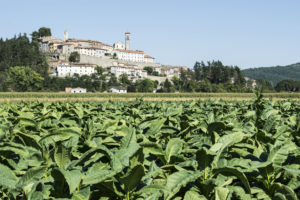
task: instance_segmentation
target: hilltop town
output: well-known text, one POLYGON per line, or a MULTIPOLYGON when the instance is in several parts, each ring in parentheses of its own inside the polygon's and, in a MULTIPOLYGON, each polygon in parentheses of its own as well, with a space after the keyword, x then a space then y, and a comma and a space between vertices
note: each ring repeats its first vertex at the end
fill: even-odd
POLYGON ((160 64, 153 56, 141 50, 135 50, 131 49, 130 38, 131 33, 125 32, 125 42, 116 42, 112 45, 104 43, 100 41, 70 38, 65 30, 63 39, 55 38, 51 33, 51 29, 46 27, 42 27, 37 31, 33 31, 30 39, 26 34, 17 36, 6 40, 0 40, 0 91, 45 91, 88 92, 116 92, 120 93, 133 92, 224 92, 248 92, 260 85, 265 85, 270 91, 274 90, 272 86, 266 82, 253 80, 243 76, 242 72, 239 67, 223 65, 222 61, 202 62, 195 62, 193 68, 188 69, 183 66, 172 66, 160 64))
POLYGON ((95 71, 95 67, 100 66, 107 69, 110 73, 113 73, 118 79, 121 74, 127 74, 129 79, 133 81, 146 78, 150 79, 154 81, 163 82, 168 78, 170 79, 174 76, 179 77, 181 70, 187 70, 187 67, 183 66, 177 66, 163 65, 156 62, 155 58, 147 54, 141 50, 132 50, 130 47, 130 32, 125 32, 125 42, 118 41, 111 45, 94 40, 88 40, 69 38, 67 31, 64 31, 64 40, 51 36, 47 36, 39 38, 40 48, 41 51, 48 54, 51 59, 48 60, 52 76, 62 77, 78 75, 80 76, 85 75, 92 75, 95 71), (76 51, 80 59, 76 62, 69 62, 71 56, 76 51), (144 68, 152 68, 154 73, 150 74, 144 68))

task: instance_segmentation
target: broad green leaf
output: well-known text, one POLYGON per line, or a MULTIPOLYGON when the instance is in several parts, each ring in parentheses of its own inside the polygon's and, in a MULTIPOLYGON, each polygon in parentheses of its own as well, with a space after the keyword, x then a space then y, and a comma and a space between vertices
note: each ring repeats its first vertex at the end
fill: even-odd
POLYGON ((241 181, 244 186, 246 190, 246 192, 251 193, 251 191, 249 183, 247 178, 244 173, 237 169, 238 168, 233 168, 226 167, 222 168, 216 169, 214 171, 215 176, 216 175, 220 173, 230 174, 235 176, 241 181))
POLYGON ((166 148, 165 155, 166 162, 169 163, 171 161, 171 157, 174 156, 179 156, 180 152, 181 153, 183 145, 183 141, 181 139, 177 138, 172 138, 168 143, 166 148))
POLYGON ((0 163, 0 186, 5 187, 3 188, 8 188, 10 189, 15 188, 16 185, 18 181, 18 179, 12 170, 10 169, 6 166, 0 163))
POLYGON ((170 194, 169 192, 168 195, 167 199, 171 199, 181 188, 182 187, 186 186, 188 183, 192 183, 202 175, 202 172, 198 171, 193 172, 183 171, 178 171, 168 176, 167 179, 166 187, 170 190, 170 194))
POLYGON ((40 166, 38 167, 32 168, 27 171, 26 174, 25 174, 19 179, 18 186, 22 188, 29 184, 31 184, 37 181, 39 181, 39 179, 43 177, 43 176, 46 172, 47 171, 47 167, 45 166, 40 166))
POLYGON ((145 173, 144 172, 144 167, 142 165, 138 165, 134 167, 134 168, 129 171, 129 173, 120 179, 123 184, 125 185, 126 191, 127 192, 133 191, 140 183, 141 180, 145 173))
POLYGON ((215 200, 226 200, 229 193, 229 189, 221 187, 216 187, 215 190, 215 200))
POLYGON ((66 182, 69 188, 69 191, 71 195, 76 189, 79 185, 81 181, 83 175, 82 174, 79 170, 75 170, 67 171, 63 169, 59 168, 55 168, 52 172, 52 175, 54 179, 57 183, 57 187, 61 187, 59 188, 62 192, 63 191, 63 187, 65 182, 66 182))
POLYGON ((183 200, 197 200, 195 199, 200 200, 207 200, 207 198, 205 196, 201 195, 198 193, 194 191, 189 191, 185 193, 184 198, 183 200))
POLYGON ((65 146, 61 144, 56 147, 54 155, 54 159, 58 167, 61 168, 66 169, 66 168, 70 162, 71 161, 70 156, 71 150, 65 147, 65 146))
POLYGON ((164 119, 160 119, 154 120, 151 122, 149 130, 145 133, 148 136, 155 136, 160 130, 163 126, 166 120, 166 118, 162 118, 164 119))

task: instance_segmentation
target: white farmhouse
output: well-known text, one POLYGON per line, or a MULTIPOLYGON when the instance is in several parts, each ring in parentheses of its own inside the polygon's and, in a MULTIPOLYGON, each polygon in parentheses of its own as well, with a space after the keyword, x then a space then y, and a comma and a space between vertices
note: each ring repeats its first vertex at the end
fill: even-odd
POLYGON ((81 64, 73 63, 62 63, 58 65, 56 69, 56 75, 59 77, 64 77, 71 76, 71 77, 75 75, 73 74, 78 74, 79 76, 86 75, 91 75, 96 72, 95 71, 94 66, 88 64, 84 64, 80 63, 81 64))
POLYGON ((76 87, 78 88, 65 88, 65 92, 68 93, 85 93, 88 91, 84 88, 76 87))
POLYGON ((114 93, 127 93, 127 89, 125 87, 117 86, 115 87, 110 88, 109 92, 114 93))

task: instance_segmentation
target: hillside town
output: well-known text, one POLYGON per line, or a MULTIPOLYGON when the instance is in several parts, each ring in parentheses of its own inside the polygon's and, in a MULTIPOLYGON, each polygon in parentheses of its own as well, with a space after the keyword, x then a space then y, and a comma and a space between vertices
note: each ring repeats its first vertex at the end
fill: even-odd
POLYGON ((125 42, 118 41, 111 45, 94 40, 86 40, 70 38, 69 37, 68 31, 64 31, 64 40, 51 36, 47 36, 39 38, 40 48, 41 51, 48 54, 51 58, 48 62, 52 76, 62 77, 73 76, 76 74, 79 76, 87 75, 89 76, 95 73, 95 67, 100 66, 107 69, 108 73, 112 73, 118 78, 123 74, 127 74, 129 79, 134 82, 138 80, 147 78, 154 81, 163 82, 168 78, 170 79, 175 76, 179 77, 181 70, 187 70, 187 67, 183 66, 174 66, 158 64, 154 57, 153 57, 141 50, 132 50, 130 47, 130 32, 125 32, 125 42), (70 62, 69 59, 72 53, 76 52, 79 56, 78 62, 70 62), (146 67, 151 67, 156 72, 155 75, 149 75, 146 70, 143 69, 146 67))

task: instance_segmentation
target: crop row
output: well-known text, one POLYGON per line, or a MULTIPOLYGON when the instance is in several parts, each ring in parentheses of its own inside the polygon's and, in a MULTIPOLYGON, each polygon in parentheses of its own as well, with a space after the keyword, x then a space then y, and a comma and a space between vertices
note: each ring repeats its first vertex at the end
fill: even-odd
MULTIPOLYGON (((66 93, 42 92, 20 93, 5 93, 1 92, 0 95, 0 99, 23 98, 77 98, 75 97, 82 98, 245 98, 250 99, 256 96, 252 93, 129 93, 125 94, 107 93, 88 93, 76 94, 66 93)), ((300 99, 300 93, 267 93, 263 95, 267 98, 274 98, 295 99, 300 99)))

